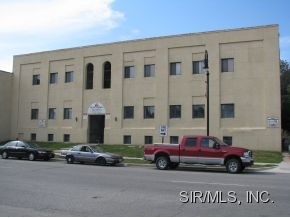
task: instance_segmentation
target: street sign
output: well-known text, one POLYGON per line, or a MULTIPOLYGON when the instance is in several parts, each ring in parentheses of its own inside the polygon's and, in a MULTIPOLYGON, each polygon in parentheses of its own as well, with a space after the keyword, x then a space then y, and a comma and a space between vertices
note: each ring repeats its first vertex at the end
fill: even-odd
POLYGON ((168 130, 168 129, 167 125, 160 125, 160 130, 159 128, 160 136, 164 136, 162 137, 167 136, 168 130))

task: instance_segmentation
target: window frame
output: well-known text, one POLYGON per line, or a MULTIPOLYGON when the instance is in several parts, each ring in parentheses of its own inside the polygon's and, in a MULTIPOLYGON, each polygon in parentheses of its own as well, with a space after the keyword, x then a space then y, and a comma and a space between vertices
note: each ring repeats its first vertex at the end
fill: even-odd
POLYGON ((182 63, 180 62, 171 62, 170 65, 170 75, 182 75, 182 65, 181 67, 182 63), (178 66, 180 67, 177 67, 178 66))
POLYGON ((229 72, 234 72, 235 64, 234 58, 222 58, 221 61, 221 71, 222 73, 229 72))
POLYGON ((124 78, 126 79, 135 78, 135 66, 125 66, 124 69, 124 78))
POLYGON ((85 83, 86 81, 85 88, 86 90, 90 90, 93 89, 94 81, 94 65, 92 63, 88 63, 86 66, 86 79, 85 83))
POLYGON ((32 85, 40 85, 40 74, 33 74, 32 79, 32 85))
POLYGON ((147 144, 153 144, 153 136, 145 135, 144 138, 144 142, 145 146, 147 144))
POLYGON ((123 109, 123 119, 134 119, 134 106, 124 106, 123 109))
POLYGON ((221 117, 222 119, 229 118, 235 118, 235 104, 233 103, 228 103, 224 104, 221 104, 221 117), (229 110, 231 111, 228 111, 229 110))
POLYGON ((131 144, 132 142, 132 136, 130 135, 123 135, 123 144, 131 144))
POLYGON ((205 104, 193 104, 192 107, 192 119, 201 119, 205 118, 205 104), (203 115, 201 112, 199 112, 195 113, 195 111, 199 110, 194 108, 197 108, 195 107, 203 108, 203 115), (202 116, 200 115, 202 114, 202 116))
POLYGON ((196 75, 201 74, 205 74, 204 67, 204 61, 192 61, 192 74, 196 75), (197 67, 198 69, 196 72, 197 67), (198 67, 196 66, 197 64, 198 66, 198 67))
POLYGON ((74 80, 74 71, 66 71, 65 74, 65 83, 72 83, 74 80))
POLYGON ((71 120, 72 118, 72 108, 64 108, 63 113, 63 120, 71 120))
POLYGON ((169 105, 169 118, 172 119, 180 119, 182 114, 182 105, 169 105))
POLYGON ((143 109, 143 118, 146 119, 154 119, 155 117, 155 106, 149 105, 151 106, 144 106, 143 109), (152 110, 154 111, 151 111, 152 110))
POLYGON ((154 77, 155 75, 155 64, 148 64, 144 65, 144 77, 146 78, 150 77, 154 77))
POLYGON ((170 144, 179 144, 179 136, 170 136, 170 144))
POLYGON ((53 142, 54 140, 54 134, 49 133, 48 136, 48 142, 53 142))
POLYGON ((107 61, 104 63, 103 70, 103 89, 110 89, 111 87, 111 78, 112 80, 111 75, 112 75, 111 71, 112 69, 111 62, 107 61))
POLYGON ((51 120, 55 120, 56 118, 56 108, 49 108, 48 113, 48 119, 51 120))
POLYGON ((68 134, 63 134, 63 141, 66 142, 70 142, 70 136, 72 135, 68 134))
POLYGON ((58 82, 58 72, 52 72, 54 73, 50 73, 50 84, 57 84, 58 82))
POLYGON ((32 108, 31 111, 31 120, 38 120, 39 114, 39 109, 37 108, 32 108))

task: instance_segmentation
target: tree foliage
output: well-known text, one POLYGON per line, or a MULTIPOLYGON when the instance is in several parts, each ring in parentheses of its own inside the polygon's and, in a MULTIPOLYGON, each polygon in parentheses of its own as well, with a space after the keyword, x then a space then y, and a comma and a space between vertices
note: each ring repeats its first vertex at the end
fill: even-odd
POLYGON ((288 132, 290 132, 290 66, 289 62, 285 61, 286 60, 281 60, 280 64, 281 80, 281 109, 282 129, 288 132))

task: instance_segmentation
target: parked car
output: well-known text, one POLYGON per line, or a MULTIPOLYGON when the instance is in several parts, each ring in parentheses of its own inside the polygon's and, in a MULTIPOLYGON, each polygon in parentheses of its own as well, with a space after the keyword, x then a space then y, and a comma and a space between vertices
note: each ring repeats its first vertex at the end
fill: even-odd
POLYGON ((54 158, 55 154, 51 151, 46 149, 40 148, 39 148, 37 144, 28 142, 20 141, 10 141, 0 147, 0 154, 4 160, 10 157, 15 157, 20 159, 23 158, 27 158, 32 161, 38 159, 49 160, 52 158, 54 158))
POLYGON ((165 170, 169 168, 176 168, 180 163, 189 164, 218 165, 225 166, 227 172, 232 173, 239 173, 243 171, 246 167, 253 165, 254 161, 252 155, 252 151, 247 149, 233 146, 234 145, 229 146, 217 138, 210 136, 183 136, 180 144, 160 144, 144 145, 144 159, 156 163, 156 167, 161 170, 165 170))
POLYGON ((12 140, 7 140, 5 141, 1 141, 0 143, 0 147, 4 145, 8 142, 12 140))
POLYGON ((95 163, 99 165, 115 165, 122 162, 124 160, 122 156, 116 154, 108 153, 104 152, 101 148, 96 145, 92 144, 79 144, 81 145, 77 145, 70 149, 66 151, 62 151, 66 153, 61 155, 65 155, 65 160, 66 158, 67 163, 71 164, 75 162, 86 163, 95 163))

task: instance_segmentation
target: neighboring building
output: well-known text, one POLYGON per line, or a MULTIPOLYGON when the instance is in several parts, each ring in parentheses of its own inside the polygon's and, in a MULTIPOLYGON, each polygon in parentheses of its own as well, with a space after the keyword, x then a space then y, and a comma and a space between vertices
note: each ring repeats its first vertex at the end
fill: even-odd
POLYGON ((0 89, 0 138, 0 142, 3 141, 10 139, 10 133, 11 113, 11 108, 12 88, 12 84, 13 74, 8 72, 2 71, 0 69, 0 84, 1 82, 0 89))
POLYGON ((168 126, 168 133, 164 141, 175 143, 185 134, 206 134, 206 76, 203 70, 204 51, 208 50, 209 58, 210 88, 209 92, 210 104, 210 126, 209 133, 236 145, 265 150, 281 150, 281 144, 279 38, 278 25, 270 25, 256 27, 169 36, 96 45, 14 56, 14 77, 11 131, 11 138, 22 138, 26 140, 80 142, 97 142, 111 144, 142 144, 162 141, 159 132, 160 125, 168 126))

